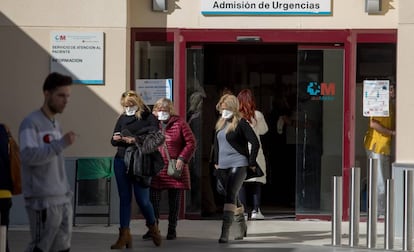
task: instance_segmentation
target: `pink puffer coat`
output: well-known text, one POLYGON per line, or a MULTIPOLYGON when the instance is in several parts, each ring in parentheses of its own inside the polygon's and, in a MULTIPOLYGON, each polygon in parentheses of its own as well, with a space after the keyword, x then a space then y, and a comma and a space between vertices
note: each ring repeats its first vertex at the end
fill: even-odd
MULTIPOLYGON (((167 123, 165 129, 166 143, 170 157, 174 159, 182 158, 186 164, 180 179, 175 179, 167 174, 168 163, 168 159, 165 153, 164 147, 160 145, 159 150, 163 157, 165 163, 164 167, 158 175, 153 177, 151 184, 151 187, 155 189, 166 189, 173 188, 189 190, 191 188, 190 181, 190 173, 188 165, 189 160, 192 158, 196 148, 196 140, 188 124, 183 120, 177 116, 171 116, 167 123)), ((160 122, 160 130, 162 128, 160 122)))

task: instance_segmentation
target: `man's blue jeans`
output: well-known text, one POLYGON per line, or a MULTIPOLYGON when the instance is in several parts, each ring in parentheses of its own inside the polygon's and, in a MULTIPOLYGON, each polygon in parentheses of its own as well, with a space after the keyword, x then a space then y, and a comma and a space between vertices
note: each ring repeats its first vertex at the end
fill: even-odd
POLYGON ((128 175, 126 171, 126 166, 122 158, 114 158, 114 170, 117 184, 120 203, 119 216, 120 214, 120 228, 128 228, 130 223, 131 215, 132 188, 134 191, 134 195, 137 203, 140 209, 142 214, 146 220, 146 225, 152 225, 155 223, 155 219, 154 210, 150 200, 149 191, 149 187, 144 187, 137 182, 128 175))

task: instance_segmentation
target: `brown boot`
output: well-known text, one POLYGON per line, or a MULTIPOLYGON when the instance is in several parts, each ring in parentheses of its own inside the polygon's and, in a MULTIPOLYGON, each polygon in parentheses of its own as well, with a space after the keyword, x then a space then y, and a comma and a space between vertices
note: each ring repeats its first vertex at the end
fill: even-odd
POLYGON ((157 223, 152 224, 154 225, 150 225, 148 226, 150 235, 151 235, 153 242, 156 246, 160 246, 162 241, 162 240, 159 228, 157 223))
POLYGON ((111 249, 123 249, 124 247, 127 248, 132 248, 132 239, 129 228, 119 228, 119 235, 118 239, 115 244, 111 245, 111 249))

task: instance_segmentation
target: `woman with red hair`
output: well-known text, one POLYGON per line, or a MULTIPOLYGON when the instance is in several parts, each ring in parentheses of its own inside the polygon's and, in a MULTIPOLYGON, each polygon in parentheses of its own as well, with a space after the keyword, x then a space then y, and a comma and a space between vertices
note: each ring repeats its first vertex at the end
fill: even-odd
MULTIPOLYGON (((253 129, 260 143, 260 135, 264 135, 268 131, 268 127, 265 120, 264 116, 261 112, 256 110, 256 105, 254 95, 250 89, 244 89, 240 91, 237 97, 239 101, 240 105, 239 111, 243 117, 248 121, 250 125, 253 129)), ((246 193, 247 189, 252 189, 253 199, 253 207, 250 218, 254 220, 259 220, 264 219, 264 217, 260 210, 261 196, 261 186, 266 183, 266 164, 265 159, 262 148, 260 146, 257 158, 257 162, 261 168, 264 173, 264 176, 249 179, 244 182, 239 194, 240 199, 243 205, 247 208, 246 205, 247 202, 246 197, 246 193)), ((247 210, 248 209, 244 209, 245 213, 244 216, 248 217, 247 210)))

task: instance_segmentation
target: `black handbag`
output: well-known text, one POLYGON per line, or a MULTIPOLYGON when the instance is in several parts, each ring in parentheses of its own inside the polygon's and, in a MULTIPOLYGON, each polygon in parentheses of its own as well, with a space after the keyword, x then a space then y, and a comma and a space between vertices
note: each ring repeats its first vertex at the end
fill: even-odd
POLYGON ((226 186, 227 176, 224 175, 224 173, 219 171, 218 169, 214 168, 215 183, 216 190, 219 195, 224 196, 226 195, 226 186))
POLYGON ((157 131, 150 131, 146 134, 144 135, 141 148, 142 153, 146 154, 154 152, 158 149, 158 147, 165 143, 165 137, 161 132, 160 130, 155 130, 157 131))
POLYGON ((264 176, 264 172, 262 170, 259 165, 257 165, 254 167, 249 166, 248 165, 247 170, 246 180, 251 178, 260 177, 264 176))
POLYGON ((152 177, 157 175, 164 167, 164 161, 161 154, 158 150, 147 154, 142 153, 140 149, 139 145, 134 145, 126 148, 124 159, 125 164, 127 167, 127 172, 129 176, 137 181, 142 185, 146 187, 150 186, 151 180, 152 177))

